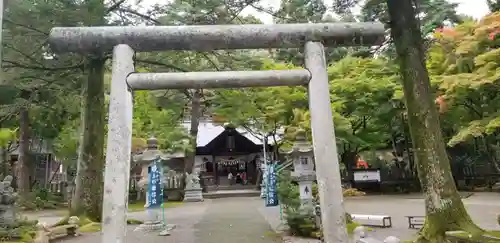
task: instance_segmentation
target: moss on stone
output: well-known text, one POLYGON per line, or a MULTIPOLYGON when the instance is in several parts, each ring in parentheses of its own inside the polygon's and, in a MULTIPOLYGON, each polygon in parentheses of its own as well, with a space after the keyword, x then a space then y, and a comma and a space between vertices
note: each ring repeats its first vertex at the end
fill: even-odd
POLYGON ((79 231, 83 233, 86 233, 97 232, 101 231, 101 225, 100 223, 92 222, 90 223, 89 223, 80 227, 79 231))
POLYGON ((130 225, 136 225, 143 224, 143 221, 135 219, 127 219, 127 224, 130 225))

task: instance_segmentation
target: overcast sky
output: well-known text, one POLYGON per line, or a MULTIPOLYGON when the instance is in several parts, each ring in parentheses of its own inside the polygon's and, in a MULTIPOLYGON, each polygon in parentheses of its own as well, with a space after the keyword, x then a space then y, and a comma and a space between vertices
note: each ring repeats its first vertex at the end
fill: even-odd
MULTIPOLYGON (((486 2, 486 0, 448 0, 451 2, 459 4, 457 10, 459 14, 465 14, 471 16, 475 18, 480 18, 485 15, 489 12, 486 2)), ((244 14, 251 14, 258 17, 265 23, 272 23, 272 17, 268 14, 260 12, 250 7, 243 11, 244 14)), ((261 1, 261 6, 271 7, 275 8, 279 7, 280 0, 265 0, 261 1)), ((166 1, 167 0, 143 0, 143 6, 146 7, 153 4, 166 1)))

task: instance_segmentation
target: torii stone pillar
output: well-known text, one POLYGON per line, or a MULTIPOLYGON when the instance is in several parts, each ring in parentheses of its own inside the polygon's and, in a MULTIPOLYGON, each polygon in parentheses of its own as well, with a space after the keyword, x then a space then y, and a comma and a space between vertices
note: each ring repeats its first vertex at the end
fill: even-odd
POLYGON ((113 52, 113 61, 107 148, 103 204, 102 243, 126 243, 126 221, 131 144, 132 122, 132 101, 131 90, 229 88, 303 85, 308 87, 311 118, 312 136, 322 216, 324 242, 329 243, 348 243, 339 167, 330 100, 324 46, 337 46, 372 45, 381 44, 385 36, 384 26, 380 23, 321 23, 315 24, 243 25, 175 26, 144 26, 68 27, 58 27, 51 30, 48 42, 55 53, 74 52, 86 54, 113 52), (245 71, 142 74, 134 73, 133 51, 142 52, 181 50, 208 51, 226 49, 269 49, 272 48, 304 48, 306 69, 295 70, 245 71))

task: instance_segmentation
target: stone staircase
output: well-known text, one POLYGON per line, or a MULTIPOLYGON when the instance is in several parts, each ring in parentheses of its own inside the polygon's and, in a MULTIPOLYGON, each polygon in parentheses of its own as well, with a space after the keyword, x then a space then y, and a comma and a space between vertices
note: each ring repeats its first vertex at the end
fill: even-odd
POLYGON ((218 186, 216 185, 207 186, 207 191, 216 191, 235 190, 252 190, 256 188, 256 186, 254 185, 245 185, 237 184, 231 185, 223 184, 218 186))
POLYGON ((226 185, 222 185, 216 186, 215 185, 206 187, 208 192, 203 193, 203 197, 209 199, 221 198, 236 197, 256 197, 260 196, 260 191, 256 189, 256 185, 242 185, 238 184, 232 185, 226 185))

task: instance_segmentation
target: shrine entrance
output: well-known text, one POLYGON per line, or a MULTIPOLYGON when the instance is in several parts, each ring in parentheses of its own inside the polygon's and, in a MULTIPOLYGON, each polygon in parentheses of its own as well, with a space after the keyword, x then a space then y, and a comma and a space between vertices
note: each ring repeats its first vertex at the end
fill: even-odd
MULTIPOLYGON (((258 167, 262 161, 263 155, 263 145, 261 141, 249 134, 243 133, 232 127, 225 127, 224 131, 206 145, 197 147, 196 152, 196 157, 202 157, 201 177, 208 190, 215 190, 224 187, 232 186, 236 189, 246 185, 257 185, 258 167)), ((266 151, 272 151, 272 146, 267 144, 266 151)))
POLYGON ((322 227, 326 229, 336 229, 323 232, 324 242, 329 243, 344 243, 348 242, 338 157, 331 107, 328 78, 324 46, 335 46, 372 45, 383 43, 385 35, 384 25, 380 23, 321 23, 317 24, 236 25, 178 26, 113 26, 91 27, 57 27, 52 29, 49 36, 49 44, 54 53, 71 52, 90 54, 112 53, 112 73, 108 123, 108 128, 103 205, 102 242, 126 243, 128 191, 130 175, 130 161, 132 134, 133 103, 132 90, 233 88, 283 86, 307 86, 309 94, 309 107, 311 119, 312 136, 321 208, 322 227), (146 52, 178 50, 211 51, 225 49, 271 49, 273 48, 303 48, 305 69, 256 71, 195 72, 185 73, 136 73, 134 65, 135 52, 146 52))

